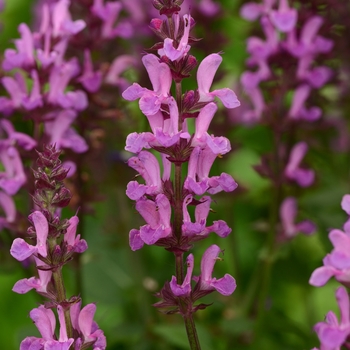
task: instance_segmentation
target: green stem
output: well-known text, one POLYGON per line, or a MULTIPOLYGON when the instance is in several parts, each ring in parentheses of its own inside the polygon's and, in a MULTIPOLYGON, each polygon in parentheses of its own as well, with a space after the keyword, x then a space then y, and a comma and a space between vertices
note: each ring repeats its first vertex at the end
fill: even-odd
POLYGON ((187 314, 189 315, 184 315, 184 319, 186 328, 187 336, 189 341, 190 347, 191 350, 199 350, 201 349, 197 333, 196 328, 193 317, 193 314, 191 313, 187 314))
MULTIPOLYGON (((52 271, 52 275, 54 283, 56 293, 57 297, 57 303, 61 303, 65 301, 66 299, 66 292, 63 279, 62 271, 62 267, 58 267, 52 271)), ((67 334, 68 338, 72 338, 73 336, 73 329, 69 309, 64 309, 64 314, 66 325, 67 334)), ((56 239, 49 239, 48 241, 49 245, 49 249, 51 253, 52 252, 56 245, 56 239)))
POLYGON ((180 253, 175 253, 176 271, 177 284, 182 284, 184 279, 184 269, 183 258, 183 254, 182 252, 180 253))
MULTIPOLYGON (((174 195, 175 204, 174 207, 174 220, 173 224, 174 234, 177 239, 179 245, 181 245, 183 214, 183 195, 182 172, 182 163, 175 163, 174 195)), ((184 319, 187 335, 191 350, 199 350, 201 349, 192 312, 192 301, 189 296, 187 301, 179 299, 180 308, 184 319)), ((184 271, 183 252, 175 252, 176 275, 178 284, 182 284, 184 279, 184 271)), ((182 86, 181 82, 175 82, 176 94, 176 100, 179 112, 179 116, 178 127, 180 131, 182 128, 182 86)), ((169 25, 173 25, 173 21, 169 21, 169 25)))
MULTIPOLYGON (((57 303, 61 303, 66 300, 66 291, 64 285, 62 273, 62 267, 60 267, 53 271, 53 278, 57 295, 57 303)), ((66 325, 67 334, 68 338, 72 338, 73 336, 73 329, 69 309, 64 309, 64 314, 66 325)))
POLYGON ((175 83, 176 91, 176 100, 179 112, 179 116, 178 127, 180 131, 182 128, 182 91, 182 86, 181 82, 177 82, 175 83))
POLYGON ((183 207, 182 198, 182 165, 183 164, 175 163, 175 169, 174 192, 175 199, 174 212, 174 224, 173 226, 174 230, 174 234, 177 239, 179 244, 180 244, 182 233, 183 210, 182 205, 183 207))
POLYGON ((272 193, 270 205, 269 233, 267 238, 266 247, 263 258, 260 289, 258 299, 258 308, 256 328, 256 334, 259 334, 263 328, 266 309, 266 303, 269 291, 273 264, 275 258, 276 228, 279 221, 279 208, 281 193, 281 183, 279 179, 281 161, 280 160, 278 151, 280 143, 280 133, 278 127, 274 134, 274 159, 272 163, 274 174, 275 174, 274 179, 275 180, 272 184, 272 193))

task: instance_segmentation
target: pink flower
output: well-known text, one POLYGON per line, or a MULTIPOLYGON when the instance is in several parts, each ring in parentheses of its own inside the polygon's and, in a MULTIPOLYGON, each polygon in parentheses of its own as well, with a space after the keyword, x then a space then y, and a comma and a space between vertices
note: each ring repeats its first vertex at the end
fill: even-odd
POLYGON ((26 177, 21 159, 19 153, 16 148, 12 146, 8 146, 6 141, 0 141, 0 160, 4 167, 6 171, 0 173, 0 188, 4 190, 8 195, 12 195, 16 194, 26 181, 26 177))
POLYGON ((296 9, 292 9, 289 7, 288 0, 280 0, 279 3, 279 9, 277 10, 272 10, 270 13, 270 18, 272 22, 275 26, 278 29, 282 32, 288 32, 295 28, 297 20, 297 11, 296 9))
POLYGON ((222 61, 222 57, 218 54, 211 54, 204 59, 200 64, 198 68, 197 75, 198 90, 200 97, 200 102, 208 102, 212 101, 217 97, 221 100, 225 107, 230 108, 235 108, 241 105, 238 100, 236 94, 232 90, 228 88, 224 88, 216 90, 209 92, 211 86, 216 72, 218 68, 222 61))
POLYGON ((128 165, 134 169, 145 179, 146 185, 139 184, 137 181, 132 181, 128 184, 126 193, 129 198, 133 200, 137 200, 141 198, 144 194, 155 195, 162 191, 162 184, 160 176, 160 169, 158 161, 155 156, 151 153, 147 151, 141 151, 138 156, 130 158, 128 161, 128 165))
POLYGON ((200 290, 207 291, 217 290, 221 294, 227 296, 232 294, 236 288, 236 284, 235 280, 231 275, 227 274, 223 277, 219 279, 212 277, 213 269, 216 261, 219 260, 218 256, 221 250, 217 245, 211 245, 204 253, 201 262, 201 276, 193 278, 199 282, 200 290))
POLYGON ((316 228, 314 224, 310 220, 305 220, 295 224, 295 220, 297 213, 297 203, 295 198, 291 197, 286 197, 283 201, 280 207, 280 218, 282 225, 283 230, 283 234, 288 238, 294 237, 297 233, 301 232, 308 235, 313 233, 316 228))
POLYGON ((307 144, 304 142, 299 142, 291 149, 289 160, 284 172, 286 177, 291 180, 295 181, 302 187, 307 187, 311 185, 314 181, 315 174, 313 170, 309 169, 300 168, 300 164, 306 153, 308 148, 307 144))
MULTIPOLYGON (((163 194, 158 194, 155 201, 143 198, 137 201, 136 205, 136 209, 141 215, 143 217, 147 224, 141 227, 139 235, 143 242, 149 245, 156 243, 159 239, 167 237, 171 235, 172 231, 170 223, 171 213, 171 206, 169 201, 167 197, 163 194)), ((132 233, 135 235, 135 232, 132 233)))
POLYGON ((124 99, 131 101, 138 99, 140 99, 139 103, 141 111, 147 116, 156 114, 159 110, 162 103, 167 103, 169 96, 169 91, 171 86, 172 80, 170 69, 166 63, 160 63, 158 57, 152 54, 147 54, 142 59, 144 65, 147 71, 153 87, 153 91, 146 88, 142 88, 139 84, 135 83, 124 91, 122 95, 124 99))
POLYGON ((217 110, 216 103, 210 102, 202 108, 199 114, 196 119, 195 126, 195 133, 192 140, 192 147, 199 146, 202 148, 209 147, 214 154, 225 154, 231 150, 230 142, 227 138, 223 137, 218 137, 210 136, 207 131, 212 120, 217 110))
MULTIPOLYGON (((189 34, 191 27, 191 23, 192 19, 190 15, 185 15, 183 16, 184 26, 184 31, 183 35, 176 48, 173 45, 173 40, 167 37, 164 41, 163 49, 159 50, 158 54, 161 56, 164 55, 168 57, 171 61, 174 61, 179 60, 185 56, 190 49, 190 47, 188 44, 189 34)), ((175 18, 178 15, 174 15, 175 18)))
POLYGON ((22 261, 34 254, 39 254, 46 258, 47 254, 47 247, 46 242, 48 234, 48 222, 44 215, 39 211, 34 211, 29 217, 35 227, 37 243, 35 246, 30 245, 21 238, 16 238, 13 243, 11 247, 10 252, 13 257, 19 261, 22 261))
POLYGON ((127 89, 127 88, 130 84, 128 80, 122 77, 122 73, 131 67, 135 67, 136 66, 136 62, 135 58, 129 55, 121 55, 116 58, 113 61, 105 78, 105 82, 109 84, 117 86, 123 91, 127 89))
POLYGON ((79 135, 77 133, 71 125, 77 117, 77 112, 72 109, 66 109, 59 112, 47 115, 46 116, 48 120, 45 123, 45 129, 46 133, 50 138, 50 143, 55 144, 58 149, 67 148, 71 149, 77 153, 82 153, 87 152, 88 146, 85 140, 79 135))
POLYGON ((81 304, 81 300, 80 302, 73 304, 70 309, 70 313, 73 327, 80 335, 80 346, 75 349, 80 350, 84 344, 93 343, 92 347, 96 350, 106 350, 106 338, 102 330, 98 327, 97 323, 93 320, 96 310, 96 305, 92 303, 87 305, 82 309, 80 311, 81 304))
POLYGON ((182 231, 184 236, 191 237, 191 241, 197 241, 205 238, 212 232, 223 238, 228 236, 232 230, 228 226, 223 220, 215 221, 214 220, 213 225, 206 227, 206 221, 210 210, 211 198, 207 196, 202 197, 199 201, 200 203, 196 205, 195 214, 195 222, 193 223, 189 214, 187 207, 191 203, 193 199, 193 195, 187 195, 183 203, 183 220, 182 231))
POLYGON ((2 65, 5 71, 9 71, 15 68, 24 68, 24 69, 33 67, 35 63, 34 54, 34 43, 33 36, 29 28, 25 23, 21 23, 18 28, 21 38, 14 41, 17 50, 11 49, 7 49, 4 54, 5 58, 2 65))
POLYGON ((53 27, 52 33, 54 37, 63 37, 77 34, 86 27, 86 23, 82 20, 72 21, 71 14, 70 16, 69 10, 70 0, 60 0, 53 6, 52 17, 52 23, 53 27))
POLYGON ((305 103, 309 96, 311 92, 311 87, 305 84, 301 84, 303 85, 298 86, 294 93, 291 107, 288 114, 290 119, 299 120, 305 120, 311 122, 317 120, 321 117, 322 112, 319 107, 312 107, 308 109, 305 107, 305 103))
POLYGON ((191 254, 187 257, 186 261, 187 265, 187 272, 182 284, 181 285, 177 284, 177 278, 173 275, 170 283, 170 287, 174 295, 178 297, 187 296, 191 295, 191 284, 192 274, 194 266, 194 259, 193 254, 191 254))
POLYGON ((68 220, 69 224, 67 231, 64 236, 64 240, 67 244, 68 246, 68 250, 71 251, 78 253, 82 253, 87 250, 88 246, 87 247, 87 243, 84 239, 80 239, 80 235, 76 235, 77 226, 79 222, 79 218, 76 216, 74 216, 68 220))
POLYGON ((5 217, 0 217, 0 230, 4 227, 8 226, 9 223, 13 223, 15 221, 16 215, 16 209, 14 201, 11 196, 4 192, 0 191, 0 206, 5 214, 5 217))
POLYGON ((331 253, 326 256, 323 260, 324 266, 317 268, 312 274, 309 281, 310 284, 316 286, 323 286, 333 275, 337 281, 346 285, 349 285, 350 281, 350 232, 348 231, 344 232, 338 229, 333 229, 329 234, 329 238, 334 248, 331 253))
POLYGON ((202 150, 198 146, 193 149, 190 157, 188 169, 188 175, 183 186, 187 189, 193 191, 196 195, 201 195, 208 191, 208 193, 213 194, 217 193, 221 191, 230 192, 236 189, 238 185, 229 174, 223 173, 219 176, 209 177, 209 172, 214 161, 217 157, 208 146, 202 150))
POLYGON ((98 91, 102 83, 102 72, 98 71, 94 71, 90 52, 89 50, 85 50, 84 55, 84 64, 83 73, 78 79, 87 91, 94 93, 98 91))
POLYGON ((125 38, 129 38, 133 33, 133 29, 130 23, 125 21, 122 21, 115 25, 123 6, 120 2, 116 2, 108 1, 104 4, 104 0, 94 0, 91 10, 94 15, 100 18, 103 22, 101 33, 103 39, 104 38, 111 39, 118 36, 125 38))
POLYGON ((43 306, 33 309, 30 313, 30 317, 33 321, 41 334, 42 338, 30 337, 25 338, 22 342, 20 346, 20 350, 36 349, 55 350, 68 350, 73 343, 75 339, 67 337, 66 324, 64 314, 62 306, 58 305, 57 310, 58 315, 60 324, 60 330, 58 340, 56 340, 55 332, 56 322, 55 315, 51 309, 47 309, 43 306))
POLYGON ((42 267, 49 267, 36 257, 34 257, 36 262, 36 266, 39 267, 38 270, 39 278, 33 277, 26 279, 22 279, 16 282, 12 290, 17 293, 24 294, 33 289, 40 293, 46 293, 48 284, 51 280, 52 272, 51 270, 43 270, 39 268, 42 267))
POLYGON ((349 298, 347 290, 343 287, 339 287, 336 292, 336 296, 341 316, 340 323, 335 315, 331 310, 326 316, 326 322, 320 322, 315 325, 314 328, 318 336, 321 343, 321 350, 328 350, 339 349, 345 342, 347 338, 350 334, 349 303, 349 298))

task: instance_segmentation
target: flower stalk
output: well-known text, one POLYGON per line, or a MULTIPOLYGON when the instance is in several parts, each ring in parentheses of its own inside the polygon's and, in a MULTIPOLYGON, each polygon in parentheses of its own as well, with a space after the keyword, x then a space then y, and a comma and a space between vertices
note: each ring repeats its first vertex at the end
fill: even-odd
POLYGON ((33 256, 38 272, 38 278, 34 277, 18 281, 13 287, 13 291, 20 294, 26 293, 32 289, 47 299, 44 305, 39 306, 31 311, 30 316, 38 328, 43 338, 28 337, 23 340, 20 346, 20 350, 32 348, 39 349, 53 348, 52 349, 70 348, 72 344, 76 350, 83 350, 91 346, 97 350, 104 350, 106 346, 106 339, 103 333, 92 319, 97 307, 92 303, 80 310, 81 302, 81 296, 74 296, 67 298, 62 272, 63 266, 72 260, 74 253, 83 253, 87 248, 87 243, 76 234, 79 219, 76 215, 68 220, 60 218, 61 209, 69 204, 71 197, 70 191, 63 184, 69 170, 64 168, 59 158, 60 152, 53 146, 47 146, 42 153, 38 151, 37 170, 33 170, 35 181, 35 192, 32 198, 38 209, 31 213, 28 218, 32 226, 28 228, 28 235, 36 239, 36 245, 32 246, 21 238, 16 238, 13 243, 10 252, 13 257, 21 262, 33 256), (52 308, 57 310, 60 326, 59 338, 56 337, 53 321, 55 317, 52 308))
POLYGON ((198 89, 182 93, 182 80, 188 77, 197 64, 196 58, 188 53, 194 40, 190 35, 190 31, 194 24, 193 18, 189 15, 179 16, 181 0, 156 0, 153 5, 163 14, 167 16, 167 20, 155 19, 151 20, 151 29, 163 40, 152 47, 158 54, 146 54, 142 60, 153 86, 153 90, 146 89, 135 83, 124 91, 122 95, 128 101, 139 99, 140 109, 149 121, 151 132, 133 133, 128 136, 125 149, 137 155, 128 159, 128 165, 135 169, 144 180, 145 185, 133 180, 128 184, 126 193, 129 198, 136 201, 136 208, 147 224, 130 231, 129 238, 131 249, 136 251, 146 245, 159 245, 174 254, 176 270, 170 282, 166 282, 157 296, 162 300, 153 305, 168 314, 178 313, 182 315, 191 349, 201 349, 193 316, 197 310, 207 308, 207 304, 195 304, 199 299, 215 290, 224 295, 231 295, 236 287, 235 279, 228 274, 219 279, 212 277, 213 269, 221 250, 217 245, 210 246, 205 252, 202 258, 200 276, 191 278, 194 266, 194 258, 191 253, 186 257, 187 270, 185 275, 184 262, 184 255, 192 249, 194 243, 205 238, 212 232, 223 238, 232 231, 223 220, 219 220, 210 225, 206 224, 212 200, 210 196, 204 193, 213 194, 222 191, 231 192, 238 186, 229 174, 223 173, 219 176, 208 177, 213 161, 230 150, 230 141, 224 137, 214 137, 207 132, 217 108, 215 98, 218 97, 227 108, 235 108, 240 104, 234 92, 227 88, 210 91, 211 84, 222 59, 219 54, 211 54, 202 61, 197 72, 198 89), (195 120, 195 133, 191 135, 188 131, 188 117, 195 120), (149 150, 161 153, 163 173, 161 176, 158 160, 149 150), (193 222, 188 209, 189 205, 195 208, 195 221, 193 222), (187 164, 187 176, 183 179, 184 164, 187 164), (171 95, 172 82, 175 86, 175 97, 171 95), (192 290, 191 279, 197 282, 192 290))

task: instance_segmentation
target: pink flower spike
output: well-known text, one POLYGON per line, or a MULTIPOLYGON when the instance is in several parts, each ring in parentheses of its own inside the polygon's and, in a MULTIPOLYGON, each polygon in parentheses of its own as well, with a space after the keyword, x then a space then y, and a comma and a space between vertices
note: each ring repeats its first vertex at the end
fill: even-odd
POLYGON ((174 295, 178 297, 185 296, 189 296, 191 292, 191 284, 192 274, 194 266, 194 259, 193 254, 191 254, 187 257, 186 261, 187 267, 187 272, 184 280, 182 284, 182 285, 177 284, 177 280, 175 276, 172 276, 172 279, 170 283, 170 287, 174 295))
POLYGON ((270 14, 270 18, 275 27, 282 32, 288 32, 295 28, 295 27, 297 20, 297 11, 296 9, 292 9, 289 7, 288 0, 280 0, 279 3, 279 8, 276 12, 276 10, 272 10, 270 14))
POLYGON ((231 89, 225 88, 208 92, 213 82, 214 77, 217 70, 222 61, 222 57, 218 54, 211 54, 204 59, 200 64, 198 68, 197 75, 198 90, 200 97, 199 102, 208 102, 213 101, 216 95, 220 99, 226 108, 235 108, 240 106, 240 102, 239 102, 235 93, 231 89))
POLYGON ((201 262, 201 267, 200 286, 201 290, 217 290, 221 294, 227 296, 233 293, 236 288, 236 284, 235 280, 231 275, 227 274, 223 277, 217 280, 217 279, 212 277, 212 274, 215 263, 221 250, 217 245, 211 245, 204 253, 201 262))
POLYGON ((306 153, 308 149, 308 145, 304 142, 300 142, 294 146, 291 151, 288 163, 285 169, 285 175, 288 179, 296 181, 301 187, 307 187, 311 185, 314 181, 315 174, 313 170, 309 169, 304 169, 299 166, 306 153))

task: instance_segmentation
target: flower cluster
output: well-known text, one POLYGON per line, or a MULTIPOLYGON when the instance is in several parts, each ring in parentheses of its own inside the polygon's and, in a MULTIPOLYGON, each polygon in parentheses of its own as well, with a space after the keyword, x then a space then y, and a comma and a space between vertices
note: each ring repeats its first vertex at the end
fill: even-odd
POLYGON ((325 85, 332 75, 331 69, 326 66, 315 66, 314 63, 318 55, 330 52, 333 46, 332 41, 318 34, 324 20, 319 16, 312 16, 304 23, 301 29, 297 29, 297 23, 298 15, 297 10, 289 7, 288 0, 279 0, 279 8, 274 8, 276 1, 264 0, 262 4, 248 2, 241 9, 241 16, 248 20, 253 21, 259 18, 266 40, 256 37, 250 37, 247 42, 248 51, 250 56, 247 62, 249 67, 256 67, 256 72, 246 71, 241 78, 241 82, 251 98, 254 108, 246 112, 245 118, 251 120, 259 120, 266 108, 259 84, 274 77, 276 73, 270 66, 284 55, 283 64, 288 64, 287 68, 293 71, 294 77, 288 81, 295 85, 293 99, 287 115, 288 119, 312 121, 319 119, 321 115, 321 109, 317 107, 307 107, 306 102, 313 88, 318 89, 325 85))
POLYGON ((17 193, 27 180, 20 153, 17 147, 25 151, 31 151, 36 145, 36 141, 29 136, 23 133, 15 131, 15 130, 12 124, 9 120, 4 119, 0 121, 0 133, 1 137, 0 142, 0 160, 5 170, 0 172, 0 204, 6 216, 0 218, 0 228, 9 227, 15 222, 16 216, 16 210, 14 201, 12 197, 17 193))
POLYGON ((191 253, 187 258, 187 275, 183 275, 183 254, 191 249, 194 242, 205 239, 212 231, 221 237, 226 237, 231 231, 225 221, 219 220, 207 225, 212 199, 204 193, 213 194, 221 191, 230 192, 236 189, 237 184, 229 174, 223 173, 218 176, 209 176, 213 161, 231 150, 229 139, 209 134, 208 130, 211 122, 218 108, 215 99, 220 99, 226 108, 236 108, 241 104, 233 91, 227 88, 211 89, 215 74, 222 60, 220 54, 210 54, 200 64, 197 71, 197 90, 182 92, 182 80, 188 77, 197 64, 196 58, 190 54, 191 45, 197 40, 189 34, 195 23, 190 15, 179 15, 181 1, 154 1, 156 9, 168 17, 164 20, 158 18, 151 20, 151 28, 161 40, 151 48, 158 54, 146 54, 142 59, 152 85, 152 91, 135 83, 123 92, 123 97, 128 101, 139 100, 139 108, 148 120, 151 132, 131 133, 127 138, 125 149, 137 154, 128 160, 128 164, 143 178, 144 182, 132 181, 128 184, 126 193, 129 198, 136 201, 136 208, 147 224, 130 231, 130 245, 132 250, 141 249, 145 244, 161 246, 174 253, 177 260, 177 270, 171 281, 167 283, 158 295, 162 300, 155 307, 173 308, 170 312, 179 312, 183 315, 190 315, 199 308, 204 308, 203 304, 193 306, 194 301, 215 290, 224 295, 230 295, 235 289, 236 285, 233 277, 227 274, 223 278, 217 279, 212 277, 213 268, 221 249, 215 244, 207 249, 203 256, 201 264, 201 275, 193 278, 194 258, 191 253), (182 167, 188 162, 187 177, 182 181, 182 167), (194 119, 195 131, 190 134, 189 119, 194 119), (159 160, 150 150, 160 153, 162 173, 160 169, 159 160), (188 209, 195 206, 193 219, 188 209), (192 279, 198 282, 192 291, 191 285, 192 279), (174 81, 175 96, 172 95, 171 88, 174 81), (187 300, 183 304, 180 300, 187 300))
MULTIPOLYGON (((270 178, 278 188, 283 183, 295 184, 304 188, 311 186, 315 179, 314 171, 303 166, 303 160, 308 150, 308 144, 304 141, 300 141, 295 144, 284 144, 285 135, 289 136, 294 135, 293 139, 297 138, 298 126, 318 120, 321 116, 321 107, 313 106, 311 98, 314 90, 322 88, 332 77, 332 71, 329 67, 317 63, 321 54, 326 54, 330 52, 333 46, 333 42, 319 34, 323 21, 322 17, 315 15, 306 15, 306 21, 298 24, 298 10, 289 6, 288 0, 265 0, 261 3, 249 2, 243 5, 240 12, 242 17, 250 21, 260 20, 261 27, 266 39, 254 36, 247 39, 247 50, 250 55, 247 61, 247 65, 251 70, 244 72, 241 77, 241 82, 254 108, 247 107, 242 117, 244 122, 249 123, 261 122, 271 127, 275 134, 275 155, 271 157, 264 157, 262 164, 255 168, 260 174, 270 178), (276 157, 279 163, 276 168, 276 157)), ((305 221, 298 224, 294 222, 297 212, 297 199, 289 196, 282 201, 279 212, 283 236, 288 239, 300 232, 310 234, 315 230, 315 226, 309 221, 305 221)))
MULTIPOLYGON (((334 247, 333 251, 323 259, 324 266, 317 268, 312 274, 309 281, 311 285, 319 287, 325 285, 330 278, 334 276, 336 280, 346 287, 350 287, 350 257, 349 253, 350 249, 350 218, 344 223, 343 230, 335 229, 331 230, 329 234, 329 238, 334 247)), ((350 334, 350 322, 349 315, 350 311, 349 300, 349 296, 347 290, 343 287, 339 287, 336 292, 336 296, 341 314, 341 319, 340 324, 333 312, 329 312, 326 317, 326 322, 320 322, 315 325, 314 329, 318 336, 321 343, 321 349, 339 349, 342 345, 348 347, 349 345, 347 339, 350 334)), ((342 209, 350 216, 350 195, 348 194, 343 196, 341 204, 342 209)))
MULTIPOLYGON (((119 18, 124 6, 119 2, 93 0, 89 5, 77 2, 75 9, 80 9, 77 14, 85 19, 73 20, 74 10, 70 0, 43 0, 36 5, 37 21, 34 31, 30 29, 27 24, 21 23, 18 28, 20 37, 14 41, 14 48, 5 50, 2 67, 6 74, 0 81, 9 96, 0 96, 0 111, 3 115, 0 120, 0 160, 5 170, 0 175, 0 206, 5 214, 0 221, 0 225, 19 232, 19 225, 15 225, 16 209, 12 196, 16 194, 26 181, 25 169, 23 165, 29 159, 31 164, 35 159, 34 147, 52 143, 59 149, 72 151, 66 155, 70 162, 70 176, 74 174, 76 167, 72 162, 80 162, 78 155, 86 152, 89 147, 88 143, 91 129, 95 127, 97 110, 95 102, 104 82, 125 89, 129 84, 120 74, 134 64, 134 58, 128 55, 119 56, 106 65, 104 56, 101 61, 92 58, 95 50, 105 48, 109 42, 117 37, 128 38, 133 34, 132 25, 128 20, 119 18), (28 131, 33 129, 33 137, 16 131, 15 128, 17 115, 25 116, 24 120, 29 121, 28 131), (94 126, 91 125, 90 119, 94 119, 94 126), (109 67, 102 71, 102 65, 109 67)), ((101 114, 101 105, 97 111, 101 114)))
POLYGON ((60 152, 50 145, 41 153, 37 152, 39 157, 37 161, 38 168, 34 173, 36 189, 33 198, 38 210, 33 211, 28 218, 31 225, 28 229, 28 236, 35 241, 35 245, 30 244, 21 238, 16 238, 13 243, 10 252, 13 257, 19 261, 31 258, 35 259, 38 276, 20 280, 13 286, 13 291, 22 295, 32 289, 49 300, 44 305, 34 309, 29 313, 43 338, 28 337, 22 341, 20 349, 67 349, 74 343, 74 349, 84 349, 92 345, 95 350, 103 350, 106 346, 106 341, 102 331, 98 327, 93 318, 96 308, 94 304, 90 304, 81 309, 81 300, 79 296, 73 296, 67 299, 62 277, 62 267, 72 259, 74 253, 83 253, 87 248, 87 242, 76 233, 79 220, 76 215, 68 220, 60 220, 60 209, 67 206, 71 198, 70 191, 64 186, 63 181, 66 177, 69 170, 63 167, 59 159, 60 152), (58 341, 54 334, 56 322, 52 308, 56 308, 60 324, 60 330, 58 341))
MULTIPOLYGON (((343 225, 343 230, 335 229, 331 230, 329 234, 329 238, 332 243, 334 248, 332 252, 323 259, 324 266, 316 269, 313 273, 310 279, 310 284, 319 287, 325 285, 330 278, 334 276, 336 280, 346 286, 350 286, 350 219, 343 225)), ((342 209, 350 216, 350 195, 348 194, 343 197, 341 204, 342 209)))

